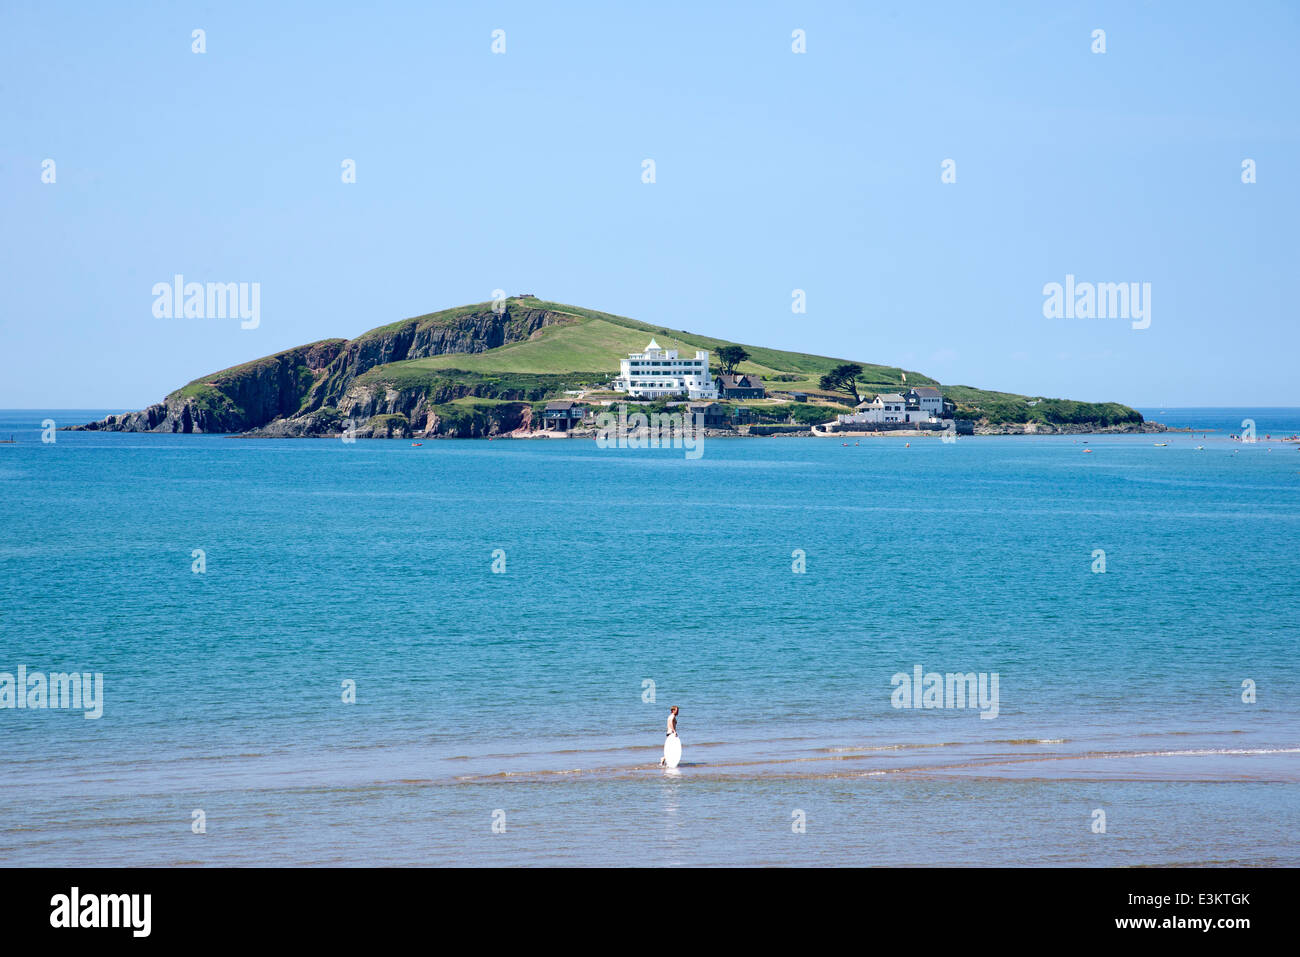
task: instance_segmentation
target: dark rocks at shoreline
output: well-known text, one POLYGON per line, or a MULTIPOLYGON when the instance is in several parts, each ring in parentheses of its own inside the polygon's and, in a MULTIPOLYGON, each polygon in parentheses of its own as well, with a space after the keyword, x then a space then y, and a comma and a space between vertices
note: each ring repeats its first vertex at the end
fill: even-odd
POLYGON ((1057 424, 1037 422, 1021 423, 1006 423, 995 425, 976 425, 975 435, 1073 435, 1096 434, 1145 434, 1169 431, 1163 424, 1145 421, 1138 423, 1126 423, 1104 426, 1086 423, 1069 423, 1057 424))

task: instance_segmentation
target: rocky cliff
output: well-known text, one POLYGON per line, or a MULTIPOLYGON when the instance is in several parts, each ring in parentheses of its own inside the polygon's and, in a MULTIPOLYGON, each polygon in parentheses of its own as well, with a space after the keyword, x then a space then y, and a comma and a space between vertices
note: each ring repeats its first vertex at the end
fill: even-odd
POLYGON ((549 391, 545 382, 502 387, 490 382, 462 382, 436 379, 414 388, 395 388, 378 377, 362 378, 366 373, 394 362, 458 353, 477 353, 527 339, 548 324, 571 322, 573 317, 508 300, 500 313, 485 304, 407 320, 376 329, 354 340, 331 339, 296 348, 198 379, 139 412, 111 416, 72 429, 136 432, 241 433, 269 436, 306 436, 332 434, 350 429, 363 436, 374 434, 479 436, 512 430, 526 420, 527 400, 541 398, 549 391), (468 396, 512 400, 484 409, 450 405, 468 396))

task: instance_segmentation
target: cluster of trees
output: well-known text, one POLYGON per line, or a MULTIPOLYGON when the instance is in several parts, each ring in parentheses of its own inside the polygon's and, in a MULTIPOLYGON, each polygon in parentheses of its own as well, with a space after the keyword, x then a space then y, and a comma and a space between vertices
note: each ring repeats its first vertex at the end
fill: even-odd
POLYGON ((1009 423, 1040 422, 1057 425, 1068 424, 1083 424, 1107 426, 1142 422, 1144 418, 1136 410, 1118 403, 1092 403, 1061 399, 1044 399, 1031 406, 1024 399, 994 399, 971 404, 958 404, 957 418, 985 419, 992 425, 1009 423))
POLYGON ((819 381, 819 387, 824 391, 842 393, 852 397, 855 406, 862 401, 859 391, 857 380, 863 373, 863 368, 860 364, 846 363, 837 366, 828 373, 822 376, 819 381))
POLYGON ((739 364, 751 358, 750 354, 742 347, 737 345, 730 345, 721 347, 714 351, 714 356, 719 360, 720 374, 729 375, 734 374, 739 364))

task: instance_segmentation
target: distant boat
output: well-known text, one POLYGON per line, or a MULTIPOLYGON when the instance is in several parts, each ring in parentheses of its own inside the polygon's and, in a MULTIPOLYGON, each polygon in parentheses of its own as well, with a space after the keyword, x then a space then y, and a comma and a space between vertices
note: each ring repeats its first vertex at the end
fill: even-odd
POLYGON ((1167 447, 1169 443, 1154 443, 1155 448, 1156 447, 1167 447))
POLYGON ((1091 454, 1094 450, 1086 448, 1082 451, 1087 454, 1091 454))
POLYGON ((0 444, 12 444, 16 443, 12 434, 8 440, 0 440, 0 444))
POLYGON ((414 443, 411 443, 411 447, 422 447, 423 443, 416 442, 412 442, 414 443))

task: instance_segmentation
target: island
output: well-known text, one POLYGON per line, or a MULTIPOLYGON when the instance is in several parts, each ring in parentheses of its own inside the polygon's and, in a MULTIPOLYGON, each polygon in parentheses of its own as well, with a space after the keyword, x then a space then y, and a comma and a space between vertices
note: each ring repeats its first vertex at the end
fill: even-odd
POLYGON ((375 328, 353 339, 324 339, 198 378, 145 409, 67 428, 74 430, 233 434, 252 437, 320 437, 342 435, 370 438, 568 437, 594 433, 595 414, 614 405, 648 413, 678 408, 715 434, 753 435, 962 431, 995 434, 1163 431, 1132 408, 1116 403, 1091 403, 946 385, 913 370, 735 343, 687 331, 667 329, 624 317, 523 295, 439 311, 375 328))

